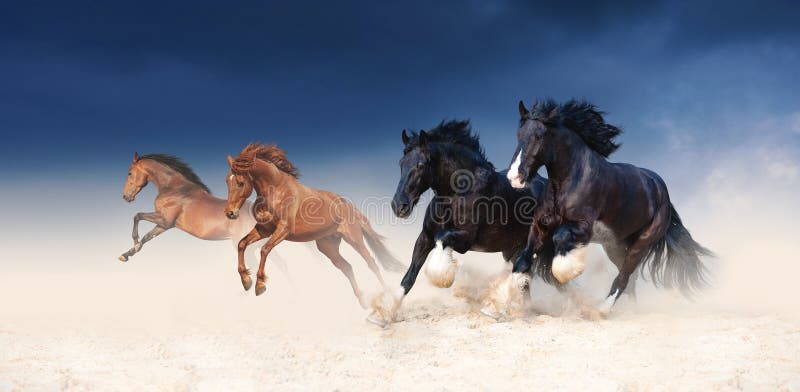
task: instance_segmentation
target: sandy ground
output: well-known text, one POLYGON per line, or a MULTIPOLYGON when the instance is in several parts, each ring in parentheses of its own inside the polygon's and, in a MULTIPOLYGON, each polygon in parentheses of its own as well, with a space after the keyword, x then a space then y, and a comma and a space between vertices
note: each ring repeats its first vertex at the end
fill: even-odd
MULTIPOLYGON (((495 390, 513 387, 578 390, 800 390, 800 320, 794 312, 728 306, 713 293, 697 303, 687 302, 668 292, 653 292, 642 285, 637 303, 624 298, 608 320, 584 320, 558 293, 537 283, 534 297, 541 309, 561 316, 536 314, 501 323, 481 316, 476 301, 490 274, 503 270, 500 261, 480 264, 480 255, 465 258, 454 289, 433 289, 423 275, 401 310, 401 321, 383 330, 367 323, 342 276, 328 265, 298 248, 288 251, 306 255, 303 263, 291 267, 291 279, 272 269, 267 294, 258 298, 242 291, 231 265, 210 261, 193 265, 191 272, 180 269, 191 264, 180 262, 153 272, 164 256, 157 251, 125 264, 108 262, 90 272, 64 269, 43 277, 29 269, 3 275, 0 337, 0 390, 307 390, 495 390), (301 276, 297 271, 315 271, 301 276)), ((601 296, 614 272, 606 265, 586 272, 602 283, 597 286, 587 278, 586 289, 601 296)), ((364 268, 353 260, 361 281, 372 279, 364 268)), ((389 281, 399 282, 399 275, 389 275, 389 281)))

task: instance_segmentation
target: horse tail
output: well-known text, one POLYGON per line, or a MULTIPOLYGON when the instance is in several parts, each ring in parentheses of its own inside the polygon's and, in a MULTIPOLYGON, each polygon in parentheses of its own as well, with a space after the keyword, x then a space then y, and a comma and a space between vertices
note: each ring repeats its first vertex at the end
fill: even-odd
POLYGON ((683 224, 680 217, 671 202, 669 208, 669 226, 664 237, 651 246, 645 259, 649 261, 651 279, 657 287, 661 285, 667 288, 678 287, 684 296, 691 298, 695 292, 708 286, 707 269, 704 263, 700 260, 700 256, 714 257, 714 253, 701 245, 693 239, 688 230, 683 224))
POLYGON ((362 217, 360 224, 367 244, 376 256, 381 265, 388 271, 403 271, 406 267, 404 264, 389 252, 384 243, 385 238, 376 232, 372 227, 366 217, 362 217))

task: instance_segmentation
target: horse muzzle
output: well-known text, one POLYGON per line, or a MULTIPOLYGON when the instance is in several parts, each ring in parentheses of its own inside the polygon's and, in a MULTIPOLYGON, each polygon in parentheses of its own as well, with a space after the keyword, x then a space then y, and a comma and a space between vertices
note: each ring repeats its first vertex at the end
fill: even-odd
POLYGON ((401 218, 406 218, 410 215, 411 211, 411 205, 408 203, 403 203, 399 204, 396 204, 394 209, 395 215, 401 218))
POLYGON ((517 189, 521 189, 526 187, 526 182, 522 179, 526 178, 518 172, 513 174, 510 170, 507 175, 507 178, 512 186, 513 187, 517 189))
POLYGON ((135 195, 127 194, 123 194, 123 196, 122 196, 125 201, 130 203, 131 202, 135 200, 135 195))

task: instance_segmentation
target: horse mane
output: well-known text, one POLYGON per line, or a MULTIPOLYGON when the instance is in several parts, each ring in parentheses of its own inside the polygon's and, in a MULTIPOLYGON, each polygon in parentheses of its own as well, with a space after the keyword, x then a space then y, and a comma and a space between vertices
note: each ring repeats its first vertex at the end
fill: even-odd
MULTIPOLYGON (((480 143, 478 135, 473 133, 469 120, 454 120, 446 121, 442 120, 437 126, 426 131, 427 139, 427 143, 439 143, 443 145, 453 145, 464 147, 475 154, 484 162, 493 167, 486 157, 483 149, 480 143)), ((419 133, 411 131, 409 135, 409 141, 405 149, 404 153, 415 147, 419 146, 419 133)))
POLYGON ((530 119, 540 121, 547 126, 554 126, 563 125, 574 132, 586 143, 588 147, 605 157, 607 157, 619 148, 620 144, 613 140, 622 133, 621 129, 604 121, 604 112, 598 110, 596 106, 584 100, 572 99, 560 105, 553 100, 539 101, 534 104, 529 115, 521 119, 521 121, 530 119))
POLYGON ((192 183, 199 186, 207 192, 211 193, 210 189, 205 185, 191 167, 179 158, 175 156, 164 154, 148 154, 140 156, 139 160, 151 160, 166 165, 177 172, 192 183))
POLYGON ((251 143, 246 146, 234 160, 234 168, 238 171, 244 172, 249 171, 252 166, 252 159, 257 158, 272 163, 280 170, 296 178, 300 177, 299 169, 292 164, 288 159, 284 150, 273 144, 251 143))

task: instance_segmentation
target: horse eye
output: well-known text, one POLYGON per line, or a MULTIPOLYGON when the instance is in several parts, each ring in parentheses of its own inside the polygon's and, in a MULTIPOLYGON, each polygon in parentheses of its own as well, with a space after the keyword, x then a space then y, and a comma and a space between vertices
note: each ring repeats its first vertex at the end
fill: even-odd
POLYGON ((132 176, 132 173, 129 172, 128 175, 129 177, 132 176))
POLYGON ((239 187, 243 187, 244 185, 244 183, 242 182, 237 182, 237 184, 239 187))

